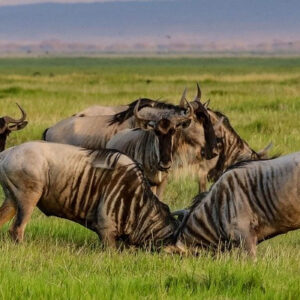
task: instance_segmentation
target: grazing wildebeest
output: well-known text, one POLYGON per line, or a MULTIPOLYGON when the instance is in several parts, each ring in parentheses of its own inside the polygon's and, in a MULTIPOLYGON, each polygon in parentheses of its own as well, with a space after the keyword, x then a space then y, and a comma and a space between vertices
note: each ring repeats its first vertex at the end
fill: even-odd
POLYGON ((22 116, 20 119, 15 119, 11 117, 8 116, 0 117, 0 152, 4 150, 5 148, 6 140, 8 135, 13 131, 19 130, 23 128, 27 125, 28 121, 25 121, 26 117, 26 114, 24 110, 16 103, 20 110, 21 110, 22 116))
POLYGON ((137 163, 125 155, 113 150, 89 150, 68 145, 34 141, 10 148, 0 154, 0 181, 5 194, 5 199, 0 211, 0 227, 15 216, 10 232, 13 239, 18 242, 22 241, 25 228, 36 205, 47 216, 55 216, 68 219, 84 226, 96 232, 104 243, 112 247, 116 247, 119 240, 129 245, 140 246, 152 246, 157 247, 164 243, 169 244, 172 240, 174 231, 177 227, 177 221, 172 217, 168 206, 163 203, 151 192, 150 187, 137 163))
MULTIPOLYGON (((268 151, 272 144, 271 143, 264 149, 258 152, 257 152, 250 147, 246 141, 241 138, 231 125, 228 118, 223 114, 217 111, 213 111, 204 105, 207 109, 211 122, 214 127, 217 140, 217 144, 214 151, 218 154, 213 158, 209 160, 205 159, 205 157, 199 157, 198 173, 199 185, 199 192, 205 191, 208 180, 216 181, 229 166, 245 160, 255 160, 267 158, 268 151)), ((198 101, 192 101, 191 105, 195 106, 198 101)))
POLYGON ((190 126, 194 113, 192 106, 188 104, 189 108, 188 112, 177 115, 167 113, 156 118, 154 115, 149 118, 145 118, 139 114, 138 108, 139 106, 139 101, 134 110, 135 119, 141 124, 140 128, 123 130, 117 134, 107 143, 106 148, 118 150, 126 154, 141 164, 142 164, 146 176, 153 186, 155 186, 154 190, 160 197, 160 188, 163 181, 162 178, 162 172, 166 172, 171 167, 173 154, 178 145, 179 140, 176 133, 183 128, 186 128, 190 126), (156 186, 158 190, 156 191, 156 186))
POLYGON ((300 152, 268 160, 241 162, 233 166, 220 177, 207 193, 203 193, 196 197, 193 204, 188 210, 175 213, 176 214, 186 214, 179 230, 175 248, 169 250, 186 252, 190 249, 194 250, 205 248, 216 250, 224 250, 241 246, 252 256, 256 257, 256 245, 265 240, 286 232, 300 228, 300 152))

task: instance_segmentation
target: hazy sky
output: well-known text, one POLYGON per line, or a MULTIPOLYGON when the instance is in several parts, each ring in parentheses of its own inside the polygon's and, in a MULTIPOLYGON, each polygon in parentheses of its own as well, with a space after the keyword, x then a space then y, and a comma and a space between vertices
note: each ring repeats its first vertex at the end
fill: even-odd
POLYGON ((0 0, 0 41, 41 41, 53 39, 58 39, 63 41, 100 43, 112 41, 122 42, 170 42, 175 43, 230 42, 255 43, 275 41, 300 41, 300 0, 131 0, 0 0), (7 3, 16 5, 4 6, 7 3), (34 5, 20 5, 25 3, 34 5), (52 4, 57 1, 61 4, 52 4), (72 5, 64 3, 74 3, 72 5))
POLYGON ((119 2, 138 1, 160 1, 158 0, 0 0, 0 6, 9 5, 20 5, 27 4, 46 3, 85 3, 104 2, 119 2))

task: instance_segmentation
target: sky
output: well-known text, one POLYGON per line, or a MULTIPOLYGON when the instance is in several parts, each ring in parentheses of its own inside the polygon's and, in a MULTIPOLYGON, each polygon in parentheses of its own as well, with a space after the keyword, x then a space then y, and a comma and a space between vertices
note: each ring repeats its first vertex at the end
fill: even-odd
POLYGON ((0 0, 0 42, 20 41, 31 42, 57 39, 69 42, 81 42, 100 43, 111 40, 119 42, 153 42, 157 43, 166 42, 179 43, 240 42, 244 44, 278 41, 290 42, 300 41, 300 0, 0 0))
POLYGON ((121 2, 138 1, 138 2, 145 1, 160 1, 158 0, 0 0, 0 6, 13 5, 35 4, 42 3, 85 3, 104 2, 121 2))

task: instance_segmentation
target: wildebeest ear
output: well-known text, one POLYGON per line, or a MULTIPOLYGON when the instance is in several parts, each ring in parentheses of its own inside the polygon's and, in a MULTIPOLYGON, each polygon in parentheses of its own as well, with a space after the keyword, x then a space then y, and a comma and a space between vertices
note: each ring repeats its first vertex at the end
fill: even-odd
POLYGON ((268 158, 268 153, 273 146, 273 144, 271 141, 265 148, 257 152, 258 155, 260 159, 264 159, 268 158))
POLYGON ((9 131, 16 131, 22 129, 27 126, 28 122, 26 121, 21 122, 23 123, 18 123, 9 125, 7 128, 9 131))
POLYGON ((213 128, 216 136, 220 138, 222 133, 221 129, 223 124, 224 118, 225 117, 221 117, 217 123, 217 124, 214 125, 213 128))

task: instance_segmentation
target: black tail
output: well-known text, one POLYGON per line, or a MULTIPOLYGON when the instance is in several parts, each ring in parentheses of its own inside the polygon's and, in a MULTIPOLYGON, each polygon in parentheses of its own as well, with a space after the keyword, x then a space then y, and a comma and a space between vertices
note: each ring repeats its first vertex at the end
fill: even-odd
POLYGON ((46 134, 49 128, 45 129, 45 130, 42 135, 42 140, 45 140, 46 142, 46 134))

